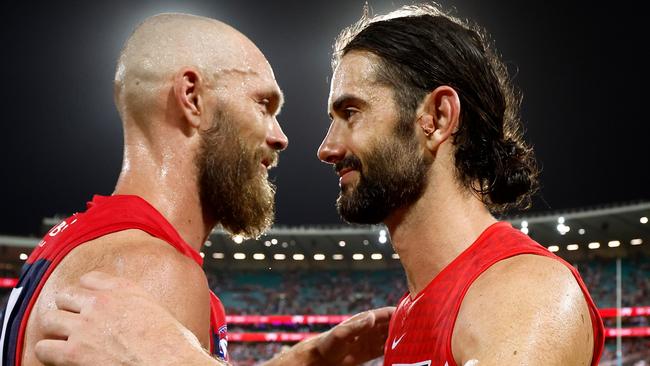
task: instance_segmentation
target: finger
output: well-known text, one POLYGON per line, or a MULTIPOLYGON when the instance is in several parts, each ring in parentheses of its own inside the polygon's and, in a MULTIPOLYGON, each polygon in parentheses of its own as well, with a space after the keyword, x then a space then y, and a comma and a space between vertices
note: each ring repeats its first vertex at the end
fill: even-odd
POLYGON ((46 311, 40 315, 41 319, 40 324, 43 332, 46 338, 63 339, 67 339, 71 332, 79 322, 79 315, 71 312, 56 309, 46 311))
POLYGON ((375 316, 371 311, 366 311, 356 315, 332 329, 333 332, 336 333, 337 338, 353 338, 364 332, 366 330, 371 329, 375 322, 375 316))
POLYGON ((94 290, 108 290, 117 288, 125 285, 126 281, 119 277, 108 274, 104 272, 96 271, 92 271, 87 273, 80 277, 79 282, 81 286, 87 289, 94 290))
POLYGON ((391 306, 392 307, 385 307, 372 310, 370 311, 374 313, 377 322, 389 322, 396 308, 391 306))
POLYGON ((58 293, 55 298, 55 303, 58 309, 76 313, 80 313, 82 309, 94 303, 96 297, 93 292, 79 287, 71 286, 58 293))
POLYGON ((326 333, 319 348, 323 352, 329 352, 335 354, 346 353, 349 349, 356 341, 359 336, 371 329, 374 321, 374 315, 368 311, 354 316, 347 321, 336 326, 326 333))
POLYGON ((36 356, 43 364, 56 366, 71 365, 71 363, 67 363, 66 355, 70 354, 67 351, 68 342, 63 340, 51 340, 47 339, 45 340, 41 340, 36 343, 34 351, 36 356))
POLYGON ((358 322, 363 322, 368 321, 371 319, 369 318, 374 318, 374 315, 370 312, 372 311, 363 311, 365 312, 358 313, 345 320, 338 325, 342 326, 347 325, 351 323, 358 322))

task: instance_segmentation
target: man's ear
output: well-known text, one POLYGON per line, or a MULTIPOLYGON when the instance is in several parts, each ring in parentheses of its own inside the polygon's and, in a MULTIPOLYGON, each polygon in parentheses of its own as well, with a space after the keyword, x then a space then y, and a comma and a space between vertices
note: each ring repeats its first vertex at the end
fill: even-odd
POLYGON ((176 103, 184 117, 191 126, 195 128, 199 127, 202 119, 201 116, 204 112, 204 102, 202 93, 204 85, 199 73, 194 68, 184 68, 175 75, 173 82, 173 91, 176 103))
POLYGON ((449 139, 458 128, 460 112, 460 103, 458 95, 454 89, 448 86, 444 85, 438 87, 426 96, 422 106, 423 112, 417 122, 422 131, 426 140, 426 147, 434 154, 442 143, 449 139))

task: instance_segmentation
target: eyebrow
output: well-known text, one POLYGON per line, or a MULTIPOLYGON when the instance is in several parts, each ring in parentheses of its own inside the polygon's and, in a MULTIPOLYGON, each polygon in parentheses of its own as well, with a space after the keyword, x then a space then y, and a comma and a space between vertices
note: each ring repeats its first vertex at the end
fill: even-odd
MULTIPOLYGON (((336 99, 332 104, 332 110, 337 111, 341 110, 346 104, 357 104, 363 106, 367 105, 367 102, 361 98, 355 95, 351 94, 343 94, 336 99)), ((329 110, 328 113, 331 117, 331 113, 329 110)))
POLYGON ((275 100, 277 104, 276 104, 273 112, 275 115, 279 115, 284 104, 284 95, 280 89, 267 89, 258 94, 262 97, 267 98, 273 100, 275 100))

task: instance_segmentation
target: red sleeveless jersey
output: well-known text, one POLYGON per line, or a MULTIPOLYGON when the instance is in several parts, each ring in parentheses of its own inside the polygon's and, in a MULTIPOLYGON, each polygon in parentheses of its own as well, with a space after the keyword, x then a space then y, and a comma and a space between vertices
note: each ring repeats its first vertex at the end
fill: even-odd
MULTIPOLYGON (((138 196, 118 195, 110 197, 94 196, 92 202, 87 203, 87 211, 69 217, 51 229, 44 237, 29 257, 22 269, 18 283, 11 293, 4 316, 2 334, 0 341, 0 363, 4 366, 17 366, 21 365, 25 329, 33 306, 49 276, 65 256, 77 247, 89 241, 114 232, 131 229, 141 230, 168 243, 184 255, 194 260, 198 266, 202 266, 202 257, 184 241, 173 227, 154 207, 138 196)), ((227 331, 224 307, 216 296, 210 291, 211 320, 211 350, 214 355, 227 361, 227 331)))
POLYGON ((451 343, 453 330, 462 301, 471 284, 485 271, 497 262, 517 255, 530 254, 548 257, 559 261, 569 268, 581 288, 589 308, 593 329, 594 345, 592 365, 597 366, 604 346, 604 327, 597 309, 577 271, 572 266, 505 222, 498 222, 487 228, 474 243, 448 265, 412 300, 408 292, 401 299, 390 323, 388 338, 385 345, 384 366, 457 366, 453 356, 451 343))

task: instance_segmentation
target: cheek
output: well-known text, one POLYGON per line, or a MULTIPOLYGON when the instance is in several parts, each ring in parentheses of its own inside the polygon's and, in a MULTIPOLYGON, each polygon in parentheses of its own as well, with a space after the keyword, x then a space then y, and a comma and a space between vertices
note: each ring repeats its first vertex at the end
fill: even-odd
POLYGON ((265 145, 266 139, 266 130, 262 123, 252 123, 254 121, 249 121, 252 122, 242 130, 242 137, 247 144, 247 145, 257 147, 265 145))
POLYGON ((257 143, 264 140, 266 135, 266 130, 264 120, 258 111, 251 110, 243 111, 230 121, 235 124, 235 128, 239 137, 245 140, 257 143))

